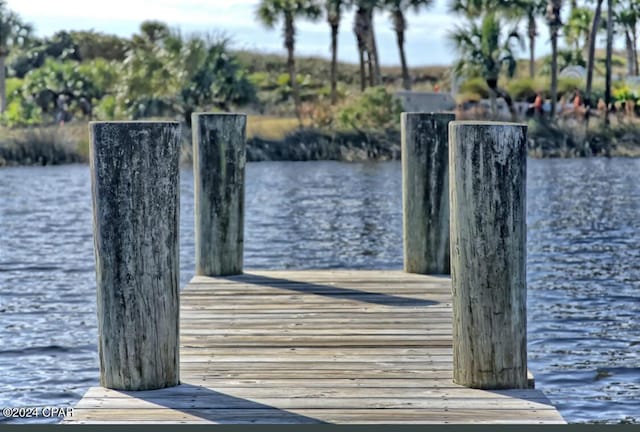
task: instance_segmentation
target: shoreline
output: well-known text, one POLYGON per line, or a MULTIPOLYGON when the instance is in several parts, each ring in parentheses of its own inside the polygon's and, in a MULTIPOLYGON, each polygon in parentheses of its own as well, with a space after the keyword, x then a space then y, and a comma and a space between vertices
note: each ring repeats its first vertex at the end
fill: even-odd
MULTIPOLYGON (((308 128, 292 130, 281 139, 265 138, 258 136, 248 137, 246 145, 247 162, 272 161, 313 161, 328 160, 350 162, 400 160, 400 132, 396 129, 384 132, 325 131, 308 128)), ((623 124, 608 128, 593 128, 588 131, 580 130, 580 126, 531 123, 529 127, 528 156, 536 159, 551 158, 604 157, 640 157, 640 127, 628 124, 623 124)), ((89 153, 88 132, 86 124, 80 123, 60 128, 54 126, 25 129, 9 130, 7 137, 0 140, 0 166, 34 166, 88 163, 89 153)), ((183 138, 181 163, 191 163, 190 129, 183 127, 183 138)))

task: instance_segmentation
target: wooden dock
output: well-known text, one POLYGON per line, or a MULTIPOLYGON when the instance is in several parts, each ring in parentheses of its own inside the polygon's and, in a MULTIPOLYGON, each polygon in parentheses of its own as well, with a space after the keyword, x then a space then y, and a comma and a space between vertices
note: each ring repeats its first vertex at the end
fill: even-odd
POLYGON ((131 392, 121 392, 98 387, 90 388, 74 409, 74 414, 65 423, 546 423, 565 423, 541 391, 533 389, 490 391, 466 388, 452 383, 452 334, 451 282, 448 277, 429 276, 393 271, 341 271, 262 271, 227 277, 195 277, 180 294, 180 386, 160 390, 131 392))

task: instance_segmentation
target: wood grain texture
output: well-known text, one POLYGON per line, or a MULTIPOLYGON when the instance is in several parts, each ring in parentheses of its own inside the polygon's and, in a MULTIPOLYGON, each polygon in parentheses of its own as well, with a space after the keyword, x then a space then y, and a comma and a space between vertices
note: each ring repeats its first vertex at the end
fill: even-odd
POLYGON ((402 187, 403 199, 403 230, 404 268, 407 272, 425 274, 450 274, 449 217, 449 183, 448 122, 455 120, 455 115, 447 113, 402 113, 401 120, 402 187))
POLYGON ((154 391, 124 392, 97 387, 89 390, 78 404, 68 423, 275 423, 563 423, 562 419, 540 390, 528 389, 488 391, 467 388, 452 382, 451 297, 431 296, 430 290, 450 293, 451 286, 449 278, 393 272, 315 271, 274 272, 260 271, 236 276, 215 278, 195 277, 183 291, 181 318, 181 386, 154 391), (218 307, 220 300, 232 305, 234 294, 245 307, 252 298, 255 306, 241 311, 218 307), (337 307, 328 311, 314 309, 296 314, 295 309, 327 301, 337 307), (403 294, 404 302, 397 302, 396 291, 409 285, 416 291, 403 294), (268 311, 291 310, 285 314, 263 312, 262 307, 268 311), (421 284, 423 294, 415 297, 421 284))
POLYGON ((195 247, 196 253, 196 274, 210 276, 230 275, 242 273, 244 242, 244 221, 245 147, 246 114, 227 114, 193 113, 192 118, 194 178, 195 247))
POLYGON ((97 305, 99 336, 100 377, 102 386, 118 389, 149 389, 177 385, 179 381, 178 351, 179 303, 179 256, 178 252, 179 202, 179 123, 145 122, 95 122, 90 124, 91 139, 90 152, 93 203, 94 245, 96 265, 97 305))
POLYGON ((454 381, 467 386, 481 388, 523 388, 527 386, 526 330, 526 205, 525 194, 526 172, 526 126, 512 123, 477 122, 451 122, 450 127, 451 262, 453 293, 453 341, 454 381))

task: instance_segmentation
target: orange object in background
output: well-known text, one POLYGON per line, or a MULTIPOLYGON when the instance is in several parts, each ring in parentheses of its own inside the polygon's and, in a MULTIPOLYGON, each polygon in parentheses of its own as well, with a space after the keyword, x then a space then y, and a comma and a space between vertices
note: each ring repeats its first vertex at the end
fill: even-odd
POLYGON ((543 101, 541 96, 538 92, 534 101, 534 109, 536 113, 540 114, 542 111, 543 101))

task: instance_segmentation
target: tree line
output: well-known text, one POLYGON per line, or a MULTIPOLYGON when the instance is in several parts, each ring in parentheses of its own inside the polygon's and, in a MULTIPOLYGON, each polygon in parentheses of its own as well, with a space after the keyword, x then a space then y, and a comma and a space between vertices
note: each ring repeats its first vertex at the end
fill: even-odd
MULTIPOLYGON (((0 0, 0 113, 7 110, 7 74, 18 81, 10 82, 10 92, 20 91, 23 99, 10 110, 13 116, 35 116, 60 111, 60 106, 73 105, 84 112, 97 109, 109 114, 137 118, 178 112, 188 119, 192 111, 206 104, 225 110, 233 104, 247 103, 256 97, 256 91, 245 69, 230 52, 228 39, 206 35, 185 35, 161 22, 147 21, 141 25, 139 33, 128 39, 92 32, 59 32, 48 38, 35 38, 32 26, 7 7, 6 0, 0 0)), ((538 22, 545 22, 549 29, 551 50, 549 71, 551 114, 555 112, 558 99, 558 73, 561 65, 583 65, 586 69, 585 103, 592 105, 593 76, 596 69, 596 40, 604 33, 606 42, 605 79, 605 103, 610 107, 611 95, 613 41, 617 36, 624 39, 628 75, 638 75, 637 31, 640 8, 639 0, 490 0, 447 0, 448 11, 462 18, 462 23, 449 30, 449 39, 459 53, 454 70, 461 77, 480 77, 486 81, 492 101, 501 96, 512 107, 510 94, 500 85, 501 78, 514 76, 517 64, 516 53, 529 51, 529 77, 537 77, 535 47, 539 35, 538 22), (559 47, 560 38, 564 38, 564 47, 559 47)), ((287 57, 288 83, 296 114, 301 115, 300 81, 296 66, 296 28, 300 20, 326 20, 331 36, 330 99, 332 105, 338 102, 338 35, 347 12, 354 11, 351 29, 357 44, 360 89, 379 86, 382 80, 374 23, 376 12, 387 13, 395 32, 404 89, 411 89, 412 82, 405 50, 408 11, 427 13, 434 0, 261 0, 255 10, 256 18, 268 28, 281 27, 287 57)))
MULTIPOLYGON (((524 33, 529 38, 529 74, 532 79, 536 73, 535 41, 538 36, 538 20, 544 20, 549 28, 551 48, 551 116, 555 114, 558 97, 558 56, 563 55, 564 64, 584 65, 587 70, 587 77, 585 101, 588 107, 593 104, 591 96, 595 58, 596 40, 601 31, 606 30, 605 103, 608 108, 611 104, 612 47, 616 32, 622 33, 625 41, 628 75, 638 76, 637 30, 640 13, 640 0, 607 0, 606 14, 603 18, 603 0, 579 2, 575 0, 569 2, 568 20, 564 21, 561 14, 564 4, 563 0, 448 0, 449 11, 463 17, 465 22, 449 32, 449 38, 456 46, 459 56, 455 66, 456 72, 465 76, 480 76, 485 79, 494 105, 496 97, 503 97, 514 113, 511 96, 498 85, 500 75, 513 76, 516 70, 515 43, 524 47, 524 33), (559 52, 558 41, 563 33, 568 49, 559 52)), ((412 88, 404 47, 407 26, 406 13, 411 9, 418 12, 433 5, 433 0, 329 0, 325 1, 305 0, 262 0, 258 7, 258 17, 266 26, 273 27, 280 19, 283 24, 284 45, 287 51, 291 82, 295 82, 295 19, 319 20, 324 6, 331 31, 332 75, 332 102, 336 100, 335 69, 337 62, 337 36, 343 12, 352 8, 356 8, 353 26, 359 54, 361 89, 380 84, 380 66, 376 44, 373 18, 376 11, 385 11, 389 13, 396 36, 405 90, 412 88)), ((294 85, 294 99, 298 107, 297 90, 294 85)))

